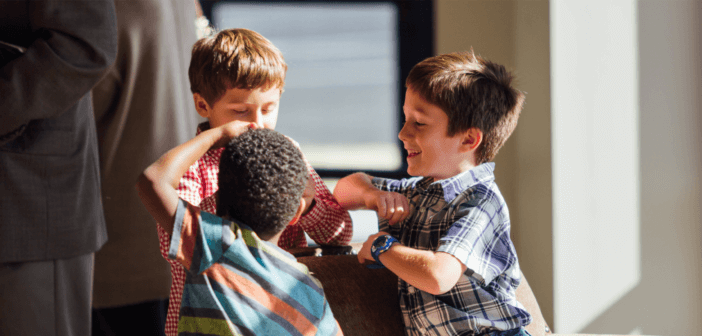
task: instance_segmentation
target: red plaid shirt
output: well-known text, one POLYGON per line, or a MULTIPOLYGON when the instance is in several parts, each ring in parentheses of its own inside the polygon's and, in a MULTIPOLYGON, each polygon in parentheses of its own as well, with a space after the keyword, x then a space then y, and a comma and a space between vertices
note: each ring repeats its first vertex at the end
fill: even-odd
MULTIPOLYGON (((316 242, 321 245, 344 245, 349 243, 352 237, 352 225, 349 213, 339 205, 319 176, 305 159, 309 173, 315 184, 315 206, 295 224, 287 226, 283 232, 277 244, 284 249, 307 246, 304 231, 316 242)), ((219 163, 223 148, 209 151, 195 163, 189 169, 181 179, 178 188, 179 197, 191 204, 198 206, 204 211, 216 213, 215 198, 211 196, 217 191, 218 181, 219 163)), ((157 225, 162 256, 168 260, 171 266, 172 282, 171 286, 165 331, 166 336, 176 336, 178 319, 185 279, 185 271, 177 261, 168 259, 168 251, 170 247, 169 233, 157 225)), ((198 127, 198 135, 202 127, 198 127)))

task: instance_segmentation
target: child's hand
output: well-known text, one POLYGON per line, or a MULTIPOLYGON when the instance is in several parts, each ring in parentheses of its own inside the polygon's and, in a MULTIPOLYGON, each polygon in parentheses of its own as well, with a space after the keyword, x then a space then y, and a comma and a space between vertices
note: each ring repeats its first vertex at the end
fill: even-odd
POLYGON ((240 135, 248 130, 257 128, 257 125, 254 123, 237 120, 228 123, 218 127, 221 131, 221 135, 220 139, 216 142, 213 148, 219 148, 224 146, 233 138, 240 135))
POLYGON ((303 212, 303 216, 307 214, 312 208, 315 204, 315 200, 314 197, 316 192, 315 189, 315 184, 314 179, 310 176, 307 183, 306 188, 304 191, 302 196, 306 203, 306 207, 304 211, 303 212))
POLYGON ((390 192, 376 190, 367 193, 365 199, 366 208, 376 210, 379 217, 388 220, 388 225, 393 225, 400 222, 408 217, 410 213, 410 209, 408 201, 404 195, 394 192, 390 192))

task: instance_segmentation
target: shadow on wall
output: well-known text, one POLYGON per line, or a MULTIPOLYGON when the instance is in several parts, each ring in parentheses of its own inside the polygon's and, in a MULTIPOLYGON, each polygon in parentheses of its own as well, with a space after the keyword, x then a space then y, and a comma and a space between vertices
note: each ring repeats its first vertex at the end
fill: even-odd
POLYGON ((617 302, 587 325, 581 332, 625 334, 632 332, 644 334, 671 335, 700 335, 702 308, 702 218, 701 206, 702 138, 702 63, 702 4, 697 1, 680 1, 672 5, 668 2, 642 1, 638 3, 640 71, 640 152, 641 182, 640 187, 641 231, 641 282, 617 302))

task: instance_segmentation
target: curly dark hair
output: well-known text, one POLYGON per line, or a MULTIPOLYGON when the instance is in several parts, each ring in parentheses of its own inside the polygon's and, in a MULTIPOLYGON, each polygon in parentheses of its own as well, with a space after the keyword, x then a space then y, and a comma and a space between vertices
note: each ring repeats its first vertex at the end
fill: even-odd
POLYGON ((284 229, 296 213, 308 179, 308 172, 301 153, 291 140, 276 131, 265 129, 250 130, 231 140, 223 151, 219 168, 219 188, 217 202, 217 215, 226 218, 235 219, 247 225, 263 239, 268 239, 284 229))

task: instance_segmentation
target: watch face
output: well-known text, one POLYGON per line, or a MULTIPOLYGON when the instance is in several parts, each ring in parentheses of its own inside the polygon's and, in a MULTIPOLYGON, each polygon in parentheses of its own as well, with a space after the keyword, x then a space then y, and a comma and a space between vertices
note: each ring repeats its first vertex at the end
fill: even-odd
POLYGON ((382 265, 382 263, 379 259, 379 255, 387 251, 394 242, 397 242, 392 236, 388 235, 384 235, 376 238, 370 248, 371 254, 376 263, 382 265))
POLYGON ((377 239, 376 240, 372 246, 373 249, 376 250, 379 248, 383 247, 387 242, 388 238, 387 236, 382 236, 377 239))

